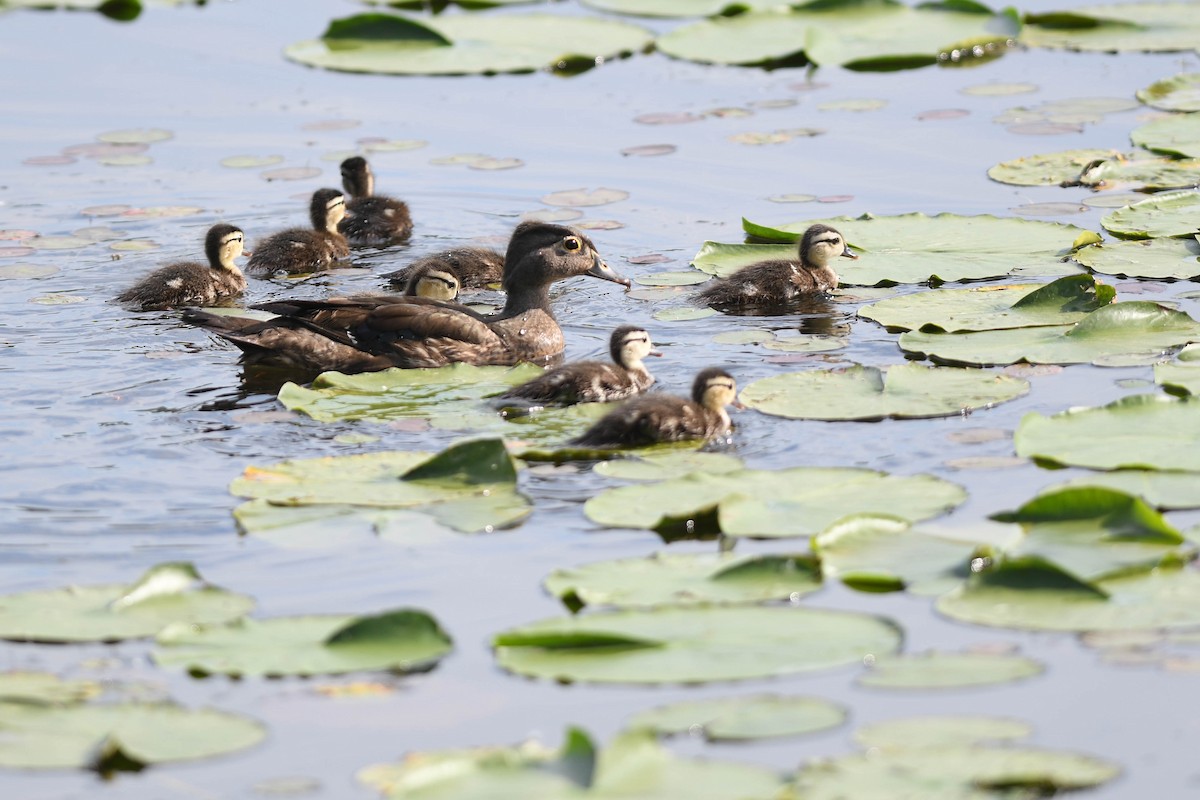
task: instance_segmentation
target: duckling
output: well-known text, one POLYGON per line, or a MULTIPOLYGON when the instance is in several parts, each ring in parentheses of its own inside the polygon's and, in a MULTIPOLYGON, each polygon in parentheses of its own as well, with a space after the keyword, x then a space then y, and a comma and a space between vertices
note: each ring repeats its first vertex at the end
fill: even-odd
POLYGON ((367 161, 363 157, 356 156, 345 159, 340 165, 343 187, 350 199, 347 205, 350 215, 339 223, 338 228, 351 244, 357 246, 382 246, 407 240, 411 234, 413 225, 407 204, 388 196, 374 194, 374 175, 367 161))
POLYGON ((642 363, 646 356, 662 356, 660 352, 654 350, 648 332, 636 326, 626 325, 616 328, 610 338, 610 352, 614 363, 610 364, 596 361, 584 361, 558 367, 499 396, 504 399, 522 399, 544 404, 569 405, 588 402, 602 402, 625 399, 644 391, 656 381, 642 363))
POLYGON ((550 309, 549 286, 556 281, 585 274, 627 286, 631 283, 606 265, 587 236, 567 227, 538 222, 525 222, 516 227, 507 249, 503 282, 507 295, 505 307, 497 314, 485 316, 458 304, 419 297, 375 295, 315 301, 309 300, 280 301, 255 306, 280 315, 266 322, 214 315, 194 309, 184 316, 241 347, 246 364, 264 364, 312 372, 331 370, 353 373, 394 367, 435 367, 457 362, 479 365, 510 365, 523 361, 546 364, 562 352, 563 335, 550 309))
POLYGON ((472 247, 454 249, 425 257, 400 270, 383 275, 392 285, 405 290, 412 274, 416 271, 431 268, 442 269, 456 276, 462 288, 475 289, 485 288, 502 281, 505 258, 504 254, 489 248, 472 247))
POLYGON ((418 269, 411 270, 410 278, 406 284, 404 294, 408 296, 419 297, 445 301, 455 301, 461 287, 458 277, 449 271, 430 264, 418 269))
POLYGON ((668 395, 651 395, 630 400, 601 418, 582 435, 572 440, 571 444, 589 447, 645 446, 656 443, 694 439, 707 439, 728 434, 732 424, 725 407, 731 404, 738 408, 744 407, 736 399, 736 383, 730 374, 719 368, 708 368, 698 373, 693 383, 691 399, 668 395))
POLYGON ((187 261, 168 264, 144 277, 116 298, 119 302, 135 304, 141 310, 159 310, 188 305, 211 305, 222 299, 238 295, 246 288, 246 279, 234 260, 244 254, 244 234, 240 228, 227 224, 217 224, 210 228, 205 239, 205 253, 209 264, 187 261))
POLYGON ((733 305, 742 304, 775 305, 785 304, 798 296, 832 291, 838 284, 838 276, 829 262, 836 256, 857 259, 836 229, 824 224, 814 224, 805 231, 800 241, 798 251, 799 261, 777 260, 759 262, 740 269, 728 278, 718 281, 697 295, 697 300, 710 305, 733 305))
POLYGON ((331 267, 339 260, 348 257, 350 252, 346 238, 338 230, 338 225, 345 215, 345 195, 336 189, 324 188, 314 192, 310 205, 312 229, 292 228, 274 234, 258 244, 247 265, 247 271, 253 274, 268 275, 283 272, 290 274, 308 273, 331 267))

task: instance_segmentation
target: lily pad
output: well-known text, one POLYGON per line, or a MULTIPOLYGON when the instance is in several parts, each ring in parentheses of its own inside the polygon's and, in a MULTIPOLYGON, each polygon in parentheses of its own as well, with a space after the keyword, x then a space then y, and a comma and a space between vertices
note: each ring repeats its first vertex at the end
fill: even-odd
MULTIPOLYGON (((979 408, 986 408, 1028 393, 1029 384, 1022 379, 976 370, 958 370, 928 367, 912 362, 883 368, 858 366, 834 370, 815 370, 777 375, 751 383, 739 394, 743 403, 763 413, 795 419, 872 421, 886 418, 917 419, 956 415, 979 408)), ((946 337, 964 337, 983 334, 940 334, 946 337)))
POLYGON ((151 128, 149 129, 126 129, 106 132, 97 136, 98 141, 115 144, 149 144, 171 139, 175 135, 170 131, 162 129, 151 128))
POLYGON ((710 278, 706 275, 691 269, 691 271, 673 271, 654 273, 637 277, 636 282, 641 285, 650 286, 680 286, 693 285, 706 282, 710 278))
POLYGON ((583 0, 583 5, 606 12, 626 15, 665 18, 688 17, 709 17, 727 14, 731 12, 743 13, 747 9, 771 8, 779 5, 778 0, 583 0))
POLYGON ((1158 239, 1119 241, 1088 246, 1080 249, 1072 256, 1077 262, 1098 273, 1127 277, 1136 277, 1160 280, 1168 279, 1189 280, 1200 276, 1200 240, 1195 237, 1189 239, 1162 238, 1158 239))
POLYGON ((868 671, 858 676, 857 684, 868 688, 900 690, 935 690, 1005 684, 1022 680, 1041 674, 1045 667, 1038 661, 1017 655, 977 653, 929 652, 876 659, 868 671))
POLYGON ((665 322, 680 321, 688 321, 705 318, 717 315, 718 312, 710 308, 670 308, 657 311, 652 315, 654 319, 665 322))
POLYGON ((608 477, 629 480, 660 480, 677 477, 696 472, 720 474, 738 471, 745 466, 739 458, 728 454, 703 452, 687 450, 656 453, 639 453, 636 457, 603 461, 595 465, 593 472, 608 477))
POLYGON ((972 716, 928 716, 889 720, 863 727, 855 732, 855 739, 861 746, 886 750, 909 750, 919 748, 937 748, 1024 739, 1032 735, 1034 726, 1020 720, 998 717, 972 716))
POLYGON ((1191 395, 1193 396, 1200 395, 1200 365, 1185 363, 1164 363, 1154 365, 1154 372, 1155 382, 1163 386, 1167 392, 1181 396, 1191 395))
POLYGON ((1133 144, 1154 151, 1185 158, 1200 158, 1200 113, 1187 113, 1174 115, 1152 121, 1133 130, 1130 137, 1133 144))
POLYGON ((263 620, 243 619, 220 626, 173 625, 159 633, 153 660, 162 666, 185 666, 192 675, 225 674, 234 677, 333 674, 372 670, 404 672, 425 671, 450 652, 453 643, 430 614, 414 609, 402 609, 369 616, 355 617, 344 615, 285 617, 263 620))
POLYGON ((1189 112, 1200 111, 1200 73, 1177 74, 1171 78, 1158 81, 1137 92, 1137 98, 1147 105, 1163 110, 1189 112))
POLYGON ((908 521, 892 516, 861 514, 846 517, 815 536, 812 545, 820 560, 824 578, 837 578, 852 588, 869 592, 897 591, 906 589, 916 594, 935 595, 957 586, 968 574, 967 564, 975 547, 973 543, 955 541, 913 529, 908 521))
POLYGON ((1193 237, 1200 232, 1200 223, 1196 220, 1200 212, 1200 192, 1190 191, 1161 194, 1115 211, 1102 218, 1101 223, 1106 230, 1120 237, 1134 239, 1169 237, 1193 237))
POLYGON ((1096 161, 1110 158, 1118 155, 1117 151, 1093 148, 1071 150, 1014 159, 992 166, 987 173, 989 178, 1004 184, 1024 186, 1052 186, 1071 185, 1077 183, 1084 168, 1096 161))
POLYGON ((261 156, 247 155, 240 155, 236 156, 232 156, 221 159, 220 165, 228 168, 241 169, 270 167, 283 162, 284 158, 278 155, 261 156))
POLYGON ((794 674, 856 664, 868 655, 884 655, 897 651, 901 638, 900 630, 888 619, 849 612, 789 607, 708 607, 605 612, 574 617, 549 619, 500 633, 494 639, 496 657, 501 667, 518 674, 567 682, 638 683, 690 683, 748 679, 794 674))
POLYGON ((1014 435, 1014 443, 1018 455, 1057 465, 1081 466, 1096 469, 1148 469, 1200 471, 1200 451, 1179 444, 1200 436, 1200 398, 1173 398, 1160 395, 1135 395, 1118 400, 1105 406, 1070 410, 1049 416, 1032 413, 1023 418, 1014 435))
POLYGON ((761 694, 736 697, 680 702, 652 709, 635 715, 627 724, 630 729, 647 729, 661 735, 670 735, 702 732, 706 741, 740 741, 801 735, 834 728, 844 723, 848 713, 844 708, 821 698, 790 695, 761 694))
POLYGON ((321 39, 296 43, 285 48, 285 56, 300 63, 339 71, 419 75, 525 72, 548 68, 577 70, 600 64, 603 60, 645 49, 654 39, 650 32, 627 23, 596 18, 535 14, 488 16, 465 14, 418 19, 381 13, 367 13, 333 21, 321 39))
POLYGON ((1127 158, 1113 158, 1102 161, 1086 169, 1079 177, 1079 184, 1098 190, 1111 190, 1117 187, 1145 192, 1192 187, 1200 182, 1200 159, 1181 160, 1169 157, 1131 157, 1127 158))
POLYGON ((1020 40, 1028 46, 1104 52, 1172 52, 1200 48, 1200 23, 1192 13, 1192 6, 1184 2, 1135 2, 1074 8, 1065 11, 1026 14, 1020 40))
POLYGON ((1151 470, 1128 469, 1111 472, 1097 473, 1074 479, 1062 485, 1049 488, 1047 493, 1070 487, 1105 487, 1137 496, 1153 507, 1166 510, 1191 509, 1200 508, 1200 482, 1195 474, 1183 472, 1166 472, 1151 470))
POLYGON ((180 562, 160 564, 148 570, 133 584, 81 586, 0 596, 0 638, 20 641, 59 642, 113 641, 151 636, 173 622, 192 623, 222 622, 240 617, 253 608, 252 598, 220 589, 204 582, 191 564, 180 562))
POLYGON ((821 587, 821 569, 811 555, 773 555, 735 556, 731 554, 678 554, 658 553, 650 557, 601 562, 575 568, 554 570, 544 581, 545 589, 573 610, 586 606, 611 606, 619 608, 637 608, 710 604, 749 604, 763 601, 795 598, 815 591, 821 587))
POLYGON ((1050 284, 994 285, 920 292, 886 299, 859 309, 858 316, 877 321, 891 330, 932 330, 946 332, 987 330, 1067 324, 1079 321, 1089 312, 1112 302, 1116 293, 1112 287, 1095 281, 1092 276, 1080 274, 1057 279, 1050 284))
POLYGON ((1005 365, 1023 361, 1034 364, 1104 363, 1117 356, 1154 356, 1193 341, 1200 341, 1200 324, 1186 314, 1150 302, 1131 301, 1115 303, 1092 312, 1075 325, 971 332, 953 334, 911 331, 900 335, 899 344, 906 353, 931 358, 943 363, 974 365, 1005 365))
POLYGON ((91 681, 72 681, 64 680, 53 674, 37 672, 0 672, 0 703, 14 702, 55 705, 64 705, 80 703, 97 695, 101 690, 99 685, 91 681))

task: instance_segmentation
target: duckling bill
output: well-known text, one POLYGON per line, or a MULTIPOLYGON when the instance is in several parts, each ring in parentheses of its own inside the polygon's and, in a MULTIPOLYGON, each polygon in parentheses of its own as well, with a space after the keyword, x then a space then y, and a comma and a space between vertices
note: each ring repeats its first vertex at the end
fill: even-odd
POLYGON ((338 223, 338 228, 352 246, 383 246, 404 241, 410 237, 413 225, 407 204, 394 198, 374 193, 374 175, 367 161, 363 157, 355 156, 345 159, 340 165, 343 187, 347 196, 351 198, 347 203, 348 215, 338 223))
POLYGON ((345 195, 339 190, 326 188, 318 190, 313 194, 310 204, 311 229, 292 228, 273 234, 258 244, 247 265, 247 271, 256 275, 270 275, 281 272, 289 274, 303 274, 330 268, 350 254, 347 241, 337 228, 346 213, 345 195))
POLYGON ((240 228, 226 223, 211 226, 205 238, 205 253, 208 263, 189 261, 171 263, 162 267, 143 278, 116 298, 119 302, 131 304, 142 310, 160 310, 191 305, 207 306, 240 294, 246 287, 246 279, 234 260, 244 254, 244 233, 240 228))
POLYGON ((610 338, 610 352, 613 362, 586 361, 569 364, 554 369, 500 395, 500 399, 517 399, 543 404, 570 405, 580 403, 622 400, 643 392, 656 381, 643 364, 643 358, 662 355, 654 349, 648 332, 637 326, 627 325, 616 328, 610 338))

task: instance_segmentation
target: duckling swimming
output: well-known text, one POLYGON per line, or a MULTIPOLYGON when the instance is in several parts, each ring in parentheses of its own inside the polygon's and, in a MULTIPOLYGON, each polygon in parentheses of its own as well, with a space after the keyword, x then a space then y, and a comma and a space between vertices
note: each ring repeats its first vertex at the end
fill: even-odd
POLYGON ((458 277, 450 271, 441 268, 433 264, 410 270, 410 276, 404 288, 405 296, 421 297, 444 301, 455 301, 461 287, 458 277))
POLYGON ((410 237, 413 225, 408 207, 404 202, 387 196, 374 194, 374 175, 367 161, 363 157, 356 156, 345 159, 340 165, 343 187, 350 198, 347 205, 349 215, 339 223, 339 230, 353 246, 381 246, 404 241, 410 237))
POLYGON ((408 296, 376 295, 315 301, 309 300, 280 301, 256 306, 281 316, 264 322, 191 311, 184 316, 242 348, 244 362, 317 372, 323 371, 362 372, 393 367, 435 367, 453 363, 510 365, 523 361, 544 364, 562 352, 565 341, 549 305, 549 286, 556 281, 585 274, 629 286, 629 281, 615 273, 601 258, 590 238, 570 228, 538 222, 525 222, 515 228, 506 255, 503 282, 507 294, 505 307, 497 314, 485 316, 455 303, 408 296))
POLYGON ((697 300, 713 306, 745 304, 764 305, 782 305, 801 295, 827 292, 837 288, 838 276, 829 262, 837 256, 853 259, 857 258, 836 229, 824 224, 814 224, 805 231, 800 241, 798 251, 799 261, 777 260, 759 262, 740 269, 726 279, 720 279, 697 295, 697 300))
POLYGON ((158 310, 190 305, 206 306, 241 293, 246 288, 246 279, 234 260, 244 254, 244 234, 240 228, 227 224, 217 224, 210 228, 205 238, 205 253, 209 264, 197 262, 177 262, 166 265, 144 277, 116 298, 119 302, 135 304, 140 310, 158 310))
POLYGON ((621 400, 643 392, 653 384, 655 379, 644 366, 643 359, 648 356, 661 356, 660 352, 654 350, 648 332, 636 326, 627 325, 616 328, 610 338, 610 352, 614 363, 586 361, 560 366, 499 396, 505 399, 522 399, 544 404, 572 405, 578 403, 621 400))
POLYGON ((698 373, 693 383, 691 399, 668 395, 650 395, 631 399, 596 422, 582 435, 572 440, 571 444, 594 448, 638 446, 690 439, 707 439, 728 434, 732 424, 726 409, 727 404, 742 407, 736 399, 736 383, 730 374, 719 368, 708 368, 698 373))
POLYGON ((504 254, 490 248, 474 247, 464 247, 450 250, 425 257, 400 270, 383 275, 396 288, 406 289, 412 274, 416 271, 432 268, 442 269, 456 276, 462 288, 473 289, 480 289, 501 283, 505 260, 504 254))
POLYGON ((325 188, 315 191, 310 204, 310 217, 313 229, 292 228, 273 234, 258 244, 247 265, 247 272, 258 275, 270 275, 280 272, 300 274, 313 272, 331 267, 339 260, 348 257, 350 252, 346 238, 338 231, 338 225, 345 216, 345 195, 336 189, 325 188))

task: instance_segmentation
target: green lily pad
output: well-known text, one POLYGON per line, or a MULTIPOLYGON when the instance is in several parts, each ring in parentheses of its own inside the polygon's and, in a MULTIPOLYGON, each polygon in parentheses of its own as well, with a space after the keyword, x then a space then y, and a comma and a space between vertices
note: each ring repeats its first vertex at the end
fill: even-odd
POLYGON ((153 128, 149 129, 128 129, 111 131, 100 134, 96 137, 98 141, 115 144, 149 144, 168 140, 173 138, 174 134, 169 130, 153 128))
POLYGON ((1118 187, 1128 190, 1151 192, 1195 186, 1200 180, 1200 159, 1183 160, 1167 157, 1121 157, 1104 160, 1086 169, 1079 177, 1079 184, 1098 190, 1111 190, 1118 187))
POLYGON ((1167 392, 1179 396, 1194 395, 1200 395, 1200 365, 1189 363, 1165 363, 1154 365, 1154 377, 1157 384, 1162 385, 1167 392))
POLYGON ((911 331, 900 335, 899 345, 906 353, 931 358, 943 363, 973 365, 1004 365, 1023 361, 1034 364, 1061 364, 1092 363, 1103 365, 1118 356, 1155 356, 1187 343, 1200 340, 1200 324, 1186 314, 1150 302, 1135 301, 1114 303, 1092 312, 1075 325, 972 332, 951 334, 933 332, 911 331))
POLYGON ((1175 115, 1152 121, 1133 130, 1130 137, 1133 144, 1150 150, 1184 158, 1200 158, 1200 113, 1186 113, 1175 115))
POLYGON ((1045 186, 1072 185, 1077 183, 1084 168, 1096 161, 1106 159, 1118 155, 1117 151, 1093 148, 1089 149, 1078 149, 1019 158, 997 164, 987 170, 988 177, 1000 183, 1023 186, 1045 186))
POLYGON ((728 454, 686 450, 655 453, 638 453, 636 457, 603 461, 595 465, 593 472, 608 477, 629 480, 660 480, 682 476, 695 472, 718 474, 733 472, 741 469, 745 466, 739 458, 728 454))
POLYGON ((957 586, 968 574, 967 564, 975 547, 973 543, 951 540, 913 529, 908 521, 892 516, 860 514, 846 517, 815 536, 811 545, 820 558, 823 576, 828 579, 836 578, 853 588, 869 592, 908 590, 916 594, 935 595, 957 586))
POLYGON ((1041 674, 1045 667, 1036 660, 1016 655, 1004 654, 928 652, 916 654, 894 656, 877 659, 868 671, 858 677, 856 683, 861 686, 877 689, 910 690, 932 690, 1006 684, 1026 679, 1041 674))
POLYGON ((1080 274, 1060 278, 1048 284, 988 285, 959 289, 939 289, 889 298, 861 308, 857 315, 878 322, 891 330, 933 330, 945 332, 971 331, 1067 324, 1079 321, 1089 312, 1112 302, 1116 293, 1112 287, 1095 281, 1091 275, 1080 274))
POLYGON ((867 655, 880 655, 896 652, 902 635, 894 623, 883 618, 841 611, 788 607, 704 607, 594 613, 578 617, 549 619, 500 633, 493 639, 499 666, 518 674, 567 682, 636 683, 688 683, 759 678, 800 673, 859 663, 867 655))
POLYGON ((707 63, 771 66, 798 62, 865 70, 892 70, 929 66, 944 61, 999 54, 1021 29, 1015 15, 997 14, 977 3, 932 3, 914 8, 889 0, 861 0, 832 3, 815 2, 786 9, 763 10, 702 21, 675 30, 657 40, 657 49, 673 57, 707 63))
POLYGON ((675 735, 701 731, 707 741, 740 741, 801 735, 834 728, 844 723, 848 714, 844 708, 822 698, 769 694, 681 702, 655 708, 635 715, 628 723, 628 728, 650 730, 660 735, 675 735))
MULTIPOLYGON (((873 421, 886 418, 917 419, 957 415, 969 410, 988 407, 1027 394, 1030 385, 1022 379, 976 370, 955 370, 905 363, 883 369, 858 365, 837 370, 815 370, 777 375, 751 383, 740 394, 741 401, 762 413, 796 419, 873 421)), ((985 334, 940 334, 947 337, 964 337, 985 334)))
POLYGON ((1139 497, 1152 507, 1165 510, 1192 509, 1200 508, 1200 481, 1193 473, 1128 469, 1118 471, 1093 474, 1071 480, 1064 484, 1046 489, 1047 494, 1063 488, 1082 487, 1103 487, 1120 491, 1139 497))
POLYGON ((657 553, 650 557, 600 562, 574 568, 554 570, 544 581, 545 589, 573 610, 586 606, 611 606, 619 608, 637 608, 710 604, 747 604, 770 600, 795 598, 815 591, 821 587, 821 569, 813 558, 805 555, 771 555, 737 556, 730 554, 678 554, 657 553))
POLYGON ((194 675, 268 676, 334 674, 373 670, 404 672, 427 671, 452 649, 452 641, 431 615, 416 609, 401 609, 368 616, 335 615, 286 617, 261 620, 245 618, 223 625, 174 625, 159 633, 153 659, 161 666, 184 666, 194 675))
POLYGON ((769 9, 779 5, 778 0, 583 0, 583 5, 605 12, 635 16, 666 18, 689 17, 709 17, 728 14, 733 11, 740 13, 753 9, 769 9))
POLYGON ((55 705, 65 705, 83 702, 99 694, 101 690, 99 684, 89 681, 72 681, 64 680, 53 674, 37 672, 0 672, 0 703, 13 702, 55 705))
POLYGON ((708 280, 708 276, 694 271, 681 271, 661 272, 637 277, 636 281, 639 285, 652 286, 682 286, 702 283, 708 280))
POLYGON ((1156 195, 1145 200, 1117 210, 1102 218, 1101 223, 1106 230, 1120 237, 1134 239, 1166 237, 1194 237, 1200 229, 1197 217, 1200 212, 1200 192, 1188 191, 1156 195))
POLYGON ((1137 92, 1137 98, 1147 105, 1163 110, 1189 112, 1200 111, 1200 73, 1177 74, 1171 78, 1158 81, 1137 92))
POLYGON ((1190 398, 1179 399, 1158 395, 1136 395, 1123 398, 1105 406, 1070 410, 1049 416, 1032 413, 1023 418, 1014 435, 1014 443, 1018 455, 1053 464, 1089 467, 1095 469, 1147 469, 1200 471, 1200 454, 1196 448, 1181 446, 1180 442, 1189 442, 1200 436, 1200 399, 1190 398))
POLYGON ((865 469, 800 467, 775 471, 743 470, 717 475, 699 473, 651 484, 620 487, 602 492, 585 502, 584 510, 589 519, 603 526, 653 529, 666 536, 719 530, 727 535, 761 538, 806 536, 817 533, 844 516, 857 513, 885 513, 917 521, 939 515, 959 505, 967 495, 958 485, 928 475, 896 476, 865 469))
POLYGON ((979 744, 989 742, 1025 739, 1033 734, 1033 726, 1021 720, 997 717, 975 716, 927 716, 889 720, 860 728, 854 735, 857 742, 864 747, 886 750, 910 750, 920 748, 937 748, 979 744))
POLYGON ((19 641, 58 642, 113 641, 151 636, 173 622, 192 623, 222 622, 240 617, 255 605, 250 597, 226 591, 205 583, 190 563, 163 563, 151 568, 132 584, 81 586, 0 596, 0 638, 19 641))
POLYGON ((264 726, 251 719, 210 709, 192 710, 170 704, 78 705, 58 707, 24 703, 0 702, 0 766, 23 769, 91 769, 105 775, 118 771, 138 771, 157 763, 208 758, 250 747, 265 738, 264 726))
POLYGON ((263 168, 273 166, 284 162, 284 157, 277 155, 262 156, 246 155, 239 155, 224 158, 219 162, 221 166, 236 169, 263 168))
POLYGON ((1200 24, 1192 13, 1192 6, 1184 2, 1134 2, 1128 3, 1073 8, 1068 11, 1026 14, 1020 40, 1028 46, 1102 52, 1172 52, 1200 48, 1200 24))
POLYGON ((284 56, 296 62, 340 71, 420 75, 528 72, 543 69, 583 69, 621 55, 641 51, 653 41, 651 32, 626 23, 596 18, 533 14, 490 16, 463 14, 417 19, 396 15, 369 13, 333 21, 321 39, 296 43, 285 48, 284 56))
POLYGON ((655 320, 667 322, 676 321, 688 321, 715 316, 718 312, 710 308, 693 308, 683 307, 681 308, 670 308, 661 310, 656 312, 652 315, 655 320))
POLYGON ((1109 275, 1146 278, 1159 280, 1168 279, 1186 280, 1200 277, 1200 240, 1194 237, 1190 239, 1163 238, 1140 240, 1118 241, 1088 246, 1080 249, 1073 256, 1074 260, 1096 272, 1109 275))

